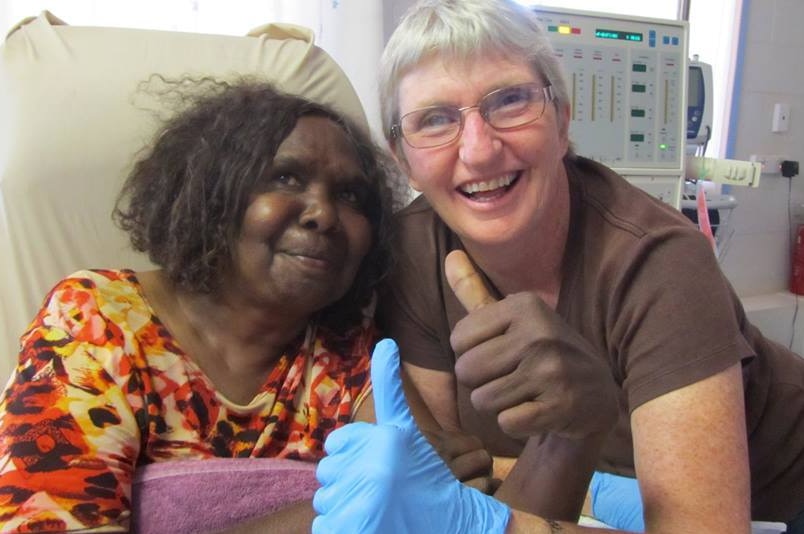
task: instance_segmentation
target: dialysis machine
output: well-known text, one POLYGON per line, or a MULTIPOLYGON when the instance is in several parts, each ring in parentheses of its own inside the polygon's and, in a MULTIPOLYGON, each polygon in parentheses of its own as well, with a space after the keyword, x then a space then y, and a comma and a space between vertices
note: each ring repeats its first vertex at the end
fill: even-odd
POLYGON ((642 18, 536 6, 532 8, 537 14, 565 70, 571 105, 570 137, 578 153, 601 162, 612 168, 639 187, 674 206, 679 207, 684 183, 685 147, 687 124, 686 90, 688 71, 688 23, 684 21, 642 18))

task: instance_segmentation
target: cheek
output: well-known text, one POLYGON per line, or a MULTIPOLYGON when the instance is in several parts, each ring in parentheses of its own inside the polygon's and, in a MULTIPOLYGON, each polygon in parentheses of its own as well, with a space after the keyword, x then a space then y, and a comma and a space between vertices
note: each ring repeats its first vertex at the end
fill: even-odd
POLYGON ((342 223, 349 240, 349 248, 354 264, 359 265, 370 249, 372 244, 372 229, 369 220, 363 215, 356 213, 342 215, 342 223))
POLYGON ((245 211, 242 224, 241 233, 246 236, 251 235, 258 235, 260 236, 271 233, 282 224, 287 215, 287 203, 284 203, 274 196, 264 195, 260 195, 251 201, 245 211))
POLYGON ((430 186, 437 183, 439 177, 443 176, 446 180, 451 181, 452 177, 450 170, 450 159, 446 150, 432 149, 420 150, 410 150, 406 151, 406 164, 403 169, 407 175, 409 184, 412 188, 419 192, 423 192, 430 186))

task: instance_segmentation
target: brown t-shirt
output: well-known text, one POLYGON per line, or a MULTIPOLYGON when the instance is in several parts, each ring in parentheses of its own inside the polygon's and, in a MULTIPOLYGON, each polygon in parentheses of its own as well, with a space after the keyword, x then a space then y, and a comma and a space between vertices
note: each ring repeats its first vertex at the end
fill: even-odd
MULTIPOLYGON (((737 362, 743 362, 753 493, 753 518, 759 520, 787 520, 804 507, 804 360, 780 345, 767 340, 747 321, 740 302, 721 270, 707 240, 681 213, 644 193, 607 168, 582 157, 567 164, 572 196, 570 232, 563 265, 563 278, 556 312, 570 325, 582 334, 609 363, 613 377, 621 387, 621 418, 603 448, 599 470, 634 476, 634 467, 629 415, 636 407, 663 394, 716 374, 737 362)), ((379 307, 385 333, 398 341, 403 359, 413 365, 452 372, 456 358, 448 342, 451 329, 466 314, 446 282, 443 266, 446 253, 463 246, 421 196, 400 212, 399 263, 379 307)), ((493 417, 476 413, 469 400, 469 391, 458 385, 460 423, 466 431, 479 435, 493 455, 517 455, 524 443, 504 435, 493 417)))

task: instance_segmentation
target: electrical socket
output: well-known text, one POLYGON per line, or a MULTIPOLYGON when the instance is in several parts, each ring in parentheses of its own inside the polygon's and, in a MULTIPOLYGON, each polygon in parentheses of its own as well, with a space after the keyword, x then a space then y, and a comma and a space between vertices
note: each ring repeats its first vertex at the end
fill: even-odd
POLYGON ((791 159, 786 156, 776 155, 750 155, 750 161, 762 163, 762 174, 780 174, 781 163, 786 160, 791 159))

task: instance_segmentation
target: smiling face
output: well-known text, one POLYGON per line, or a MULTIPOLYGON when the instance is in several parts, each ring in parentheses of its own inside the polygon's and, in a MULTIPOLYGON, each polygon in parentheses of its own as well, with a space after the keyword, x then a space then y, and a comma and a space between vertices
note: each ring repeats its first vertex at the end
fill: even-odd
POLYGON ((283 313, 305 317, 338 300, 350 287, 372 241, 371 225, 363 210, 370 186, 367 177, 363 172, 355 149, 343 129, 330 119, 317 116, 303 116, 279 147, 273 162, 252 193, 245 212, 233 259, 233 272, 224 286, 238 286, 248 297, 273 306, 280 306, 283 313))
MULTIPOLYGON (((457 140, 444 146, 421 149, 412 148, 400 139, 395 146, 396 156, 407 173, 411 186, 425 195, 446 224, 458 234, 467 246, 517 242, 526 239, 551 217, 569 215, 551 212, 551 206, 565 205, 554 201, 565 189, 566 176, 562 160, 568 149, 567 132, 559 126, 556 107, 549 102, 541 118, 534 122, 515 129, 497 131, 486 123, 476 109, 464 111, 464 128, 457 140)), ((474 106, 487 94, 503 87, 532 82, 543 83, 526 61, 511 60, 492 53, 467 61, 445 61, 436 56, 425 60, 401 78, 398 91, 400 116, 417 109, 435 105, 474 106)))

